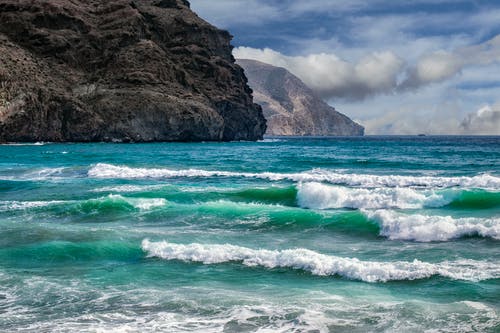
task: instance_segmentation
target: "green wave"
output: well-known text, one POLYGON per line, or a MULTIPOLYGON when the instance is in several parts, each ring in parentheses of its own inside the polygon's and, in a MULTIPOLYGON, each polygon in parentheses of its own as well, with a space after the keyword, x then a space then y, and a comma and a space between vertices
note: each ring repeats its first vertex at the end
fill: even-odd
MULTIPOLYGON (((179 203, 194 203, 202 201, 207 201, 227 200, 239 202, 255 202, 267 204, 276 204, 288 206, 296 206, 296 200, 298 190, 295 186, 283 187, 274 186, 258 188, 226 189, 223 188, 217 189, 210 188, 204 191, 197 188, 178 187, 170 185, 166 185, 156 189, 150 189, 146 186, 144 190, 139 190, 134 193, 130 193, 130 197, 155 198, 160 197, 179 203)), ((111 191, 111 193, 120 193, 119 191, 115 192, 111 191)))
POLYGON ((364 214, 359 211, 352 210, 334 211, 317 211, 278 205, 267 205, 256 203, 238 203, 227 201, 220 201, 216 202, 203 203, 196 206, 188 207, 205 217, 211 215, 218 218, 217 221, 221 221, 220 216, 231 223, 225 223, 225 227, 238 228, 257 230, 269 230, 298 231, 308 229, 322 229, 349 234, 363 236, 377 236, 380 230, 379 225, 370 221, 364 214))
POLYGON ((73 209, 79 212, 86 214, 111 214, 125 212, 131 212, 137 209, 133 205, 121 196, 115 196, 111 197, 107 197, 98 199, 91 199, 83 202, 75 206, 73 209))
POLYGON ((25 266, 28 263, 33 266, 42 265, 66 264, 72 262, 107 261, 127 262, 139 260, 143 258, 143 252, 137 244, 130 244, 117 241, 77 242, 57 241, 45 242, 4 249, 0 250, 0 262, 8 262, 12 265, 21 265, 25 266))
POLYGON ((126 219, 135 215, 139 215, 144 212, 156 209, 166 205, 167 201, 162 198, 142 198, 126 197, 119 195, 107 195, 109 196, 80 200, 76 200, 62 201, 58 200, 50 201, 19 201, 3 202, 0 205, 0 214, 9 218, 20 217, 30 220, 40 220, 56 218, 68 219, 73 222, 90 221, 98 221, 120 219, 126 219))
MULTIPOLYGON (((181 204, 196 204, 202 202, 208 202, 221 200, 226 201, 249 203, 256 203, 294 207, 298 207, 298 188, 294 186, 282 187, 274 186, 258 188, 228 189, 221 188, 217 189, 209 188, 205 190, 198 188, 180 187, 170 185, 153 190, 149 189, 139 190, 132 193, 127 193, 127 196, 139 198, 156 198, 161 197, 173 202, 181 204)), ((438 198, 435 203, 429 193, 429 202, 422 205, 434 208, 443 207, 462 209, 483 209, 496 208, 500 207, 500 192, 495 192, 484 190, 468 190, 447 189, 443 190, 436 190, 435 194, 438 198)), ((377 193, 374 189, 373 197, 377 197, 377 193)))
MULTIPOLYGON (((270 228, 291 228, 295 231, 299 228, 327 228, 345 233, 379 234, 380 228, 376 222, 369 220, 361 211, 337 210, 318 211, 300 208, 296 205, 297 190, 295 186, 284 187, 246 188, 239 190, 209 189, 205 192, 184 189, 183 194, 192 197, 187 201, 185 196, 179 201, 171 201, 170 197, 175 198, 175 192, 180 193, 181 187, 168 186, 168 188, 155 191, 128 193, 123 195, 113 194, 85 200, 34 202, 13 202, 12 206, 3 202, 1 214, 10 216, 21 215, 39 220, 55 218, 65 219, 74 222, 101 222, 121 220, 132 220, 139 218, 144 221, 159 222, 168 221, 206 223, 216 227, 218 222, 226 227, 261 229, 270 228), (164 193, 169 192, 169 195, 161 195, 157 192, 164 193)), ((481 190, 468 190, 451 192, 447 190, 441 193, 446 196, 455 198, 446 206, 452 209, 484 209, 500 207, 500 193, 481 190)))
POLYGON ((236 200, 240 199, 245 201, 258 202, 269 204, 278 204, 288 206, 296 206, 297 189, 294 185, 289 187, 278 187, 260 188, 246 189, 232 193, 229 193, 228 197, 236 200))
MULTIPOLYGON (((248 189, 237 192, 231 193, 225 196, 229 199, 237 201, 255 202, 269 204, 276 204, 293 207, 297 207, 297 195, 298 191, 295 186, 285 188, 275 187, 256 189, 248 189)), ((444 205, 442 207, 472 209, 479 209, 500 208, 500 192, 493 192, 485 190, 463 190, 450 194, 453 198, 450 203, 444 205)), ((449 190, 443 190, 441 193, 445 197, 450 195, 449 190)), ((437 190, 438 194, 441 192, 437 190)))
POLYGON ((500 192, 492 192, 484 190, 476 190, 472 191, 466 190, 468 191, 463 191, 446 207, 457 209, 481 209, 500 208, 500 192))

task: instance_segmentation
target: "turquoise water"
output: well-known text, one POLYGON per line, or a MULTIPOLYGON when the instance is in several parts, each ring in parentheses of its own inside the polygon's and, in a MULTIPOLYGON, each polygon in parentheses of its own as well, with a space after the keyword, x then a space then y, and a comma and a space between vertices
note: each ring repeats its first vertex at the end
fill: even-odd
POLYGON ((270 139, 260 142, 177 144, 44 144, 0 146, 0 332, 114 332, 154 331, 177 332, 494 332, 500 331, 500 137, 370 137, 337 139, 270 139))

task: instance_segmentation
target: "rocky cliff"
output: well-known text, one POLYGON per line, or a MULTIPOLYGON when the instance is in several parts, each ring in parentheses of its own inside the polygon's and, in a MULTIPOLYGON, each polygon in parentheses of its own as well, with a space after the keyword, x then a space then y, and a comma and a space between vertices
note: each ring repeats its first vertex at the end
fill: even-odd
POLYGON ((254 91, 254 100, 262 106, 267 122, 267 135, 292 136, 363 136, 364 128, 336 110, 321 99, 298 78, 283 68, 273 66, 256 61, 239 59, 237 63, 244 68, 251 87, 254 91))
POLYGON ((261 138, 266 127, 261 108, 252 102, 252 96, 242 69, 235 63, 231 53, 230 34, 208 24, 191 11, 188 2, 181 0, 0 0, 0 141, 190 141, 213 140, 253 140, 261 138))

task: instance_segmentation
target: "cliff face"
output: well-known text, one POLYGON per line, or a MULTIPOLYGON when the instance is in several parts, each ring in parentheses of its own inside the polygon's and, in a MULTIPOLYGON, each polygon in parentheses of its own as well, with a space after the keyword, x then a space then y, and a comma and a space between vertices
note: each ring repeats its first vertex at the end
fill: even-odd
POLYGON ((254 91, 254 100, 262 106, 267 122, 267 135, 292 136, 364 136, 364 128, 330 106, 322 100, 298 78, 283 68, 276 67, 256 61, 239 59, 237 63, 244 68, 251 87, 254 91))
POLYGON ((208 24, 191 11, 186 0, 0 0, 0 141, 190 141, 213 140, 253 140, 261 138, 266 128, 261 108, 252 102, 252 96, 242 69, 235 63, 231 54, 230 35, 208 24))

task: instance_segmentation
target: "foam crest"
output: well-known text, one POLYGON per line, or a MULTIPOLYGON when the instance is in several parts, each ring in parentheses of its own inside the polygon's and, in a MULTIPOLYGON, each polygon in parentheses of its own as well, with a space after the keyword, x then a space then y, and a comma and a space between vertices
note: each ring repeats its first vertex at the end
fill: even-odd
POLYGON ((19 174, 11 175, 0 176, 0 180, 15 181, 41 181, 55 179, 60 179, 69 175, 64 173, 70 169, 63 167, 56 167, 54 168, 45 168, 33 170, 29 170, 25 172, 19 174))
POLYGON ((0 211, 26 210, 61 205, 79 204, 82 205, 97 205, 109 203, 116 203, 118 204, 123 203, 140 210, 149 210, 155 208, 164 206, 167 204, 167 200, 160 198, 132 198, 124 197, 120 195, 111 194, 107 196, 95 199, 91 199, 84 201, 71 200, 65 201, 60 200, 46 201, 0 201, 0 211))
POLYGON ((380 234, 392 240, 410 240, 422 242, 441 241, 446 241, 466 236, 471 236, 478 235, 484 237, 488 237, 500 240, 500 218, 492 218, 488 219, 476 218, 454 218, 450 216, 432 216, 415 214, 409 215, 403 214, 388 210, 364 211, 367 217, 376 221, 380 226, 380 234))
POLYGON ((284 142, 287 140, 283 139, 270 138, 266 138, 262 140, 257 141, 260 143, 271 143, 284 142))
POLYGON ((440 207, 450 203, 453 199, 453 195, 438 194, 434 191, 429 190, 425 191, 419 191, 409 188, 378 188, 372 189, 350 188, 335 186, 331 186, 320 183, 300 183, 298 187, 297 199, 300 206, 305 208, 320 209, 351 208, 364 208, 369 209, 392 208, 402 208, 404 209, 428 207, 440 207))
POLYGON ((472 177, 445 177, 423 176, 379 175, 355 174, 348 174, 319 169, 297 173, 279 173, 267 172, 257 173, 222 171, 211 171, 196 169, 173 170, 162 168, 133 168, 125 166, 118 166, 104 163, 100 163, 91 167, 88 172, 88 176, 94 178, 122 178, 126 179, 143 178, 199 177, 238 177, 267 179, 272 181, 287 180, 299 182, 324 182, 334 184, 339 184, 352 186, 373 187, 437 187, 441 188, 458 186, 472 188, 500 188, 500 178, 487 174, 483 174, 472 177))
POLYGON ((122 201, 138 209, 143 210, 148 210, 159 207, 165 206, 168 202, 162 198, 130 198, 124 197, 120 195, 110 194, 105 198, 112 201, 120 202, 122 201))
POLYGON ((175 244, 164 241, 160 242, 152 242, 146 239, 142 243, 142 249, 151 257, 156 257, 168 260, 179 260, 191 262, 200 262, 206 264, 213 264, 231 262, 240 262, 247 266, 259 266, 271 269, 276 268, 287 268, 303 270, 307 271, 314 275, 325 276, 339 275, 349 279, 359 280, 367 282, 384 282, 396 280, 412 280, 428 278, 437 275, 453 279, 475 281, 496 278, 500 278, 500 267, 495 263, 467 260, 437 263, 437 264, 422 262, 418 260, 411 262, 402 261, 390 262, 362 261, 355 258, 346 258, 321 254, 307 249, 269 250, 263 249, 258 250, 227 244, 222 245, 216 244, 175 244))
POLYGON ((50 142, 36 142, 32 143, 4 143, 0 144, 0 145, 5 146, 42 146, 50 144, 50 142))
POLYGON ((90 191, 93 192, 98 192, 96 193, 103 192, 137 192, 153 190, 161 189, 162 188, 166 186, 164 185, 120 185, 116 186, 108 186, 97 188, 90 191))
POLYGON ((64 204, 70 202, 74 201, 59 201, 55 200, 53 201, 0 201, 0 211, 1 211, 24 210, 38 208, 46 207, 54 205, 64 204))
POLYGON ((28 173, 25 177, 29 179, 41 180, 58 176, 61 176, 65 170, 65 168, 63 167, 59 167, 57 168, 45 168, 28 173))
POLYGON ((141 178, 160 178, 183 177, 204 177, 225 176, 230 177, 239 176, 239 173, 222 171, 208 171, 196 169, 176 170, 172 170, 160 168, 134 168, 123 166, 117 166, 109 164, 99 163, 92 167, 88 172, 88 176, 94 178, 124 178, 128 179, 141 178))

